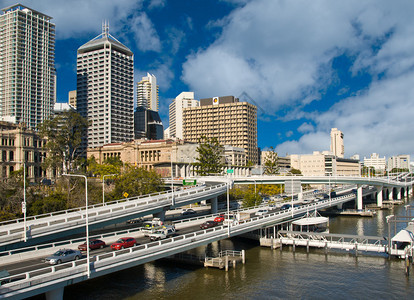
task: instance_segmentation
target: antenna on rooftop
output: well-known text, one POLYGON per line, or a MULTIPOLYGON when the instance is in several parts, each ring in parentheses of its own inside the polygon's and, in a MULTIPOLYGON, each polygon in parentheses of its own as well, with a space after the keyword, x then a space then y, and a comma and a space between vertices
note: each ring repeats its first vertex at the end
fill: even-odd
POLYGON ((109 34, 109 21, 105 20, 102 23, 102 35, 104 36, 108 36, 109 34))

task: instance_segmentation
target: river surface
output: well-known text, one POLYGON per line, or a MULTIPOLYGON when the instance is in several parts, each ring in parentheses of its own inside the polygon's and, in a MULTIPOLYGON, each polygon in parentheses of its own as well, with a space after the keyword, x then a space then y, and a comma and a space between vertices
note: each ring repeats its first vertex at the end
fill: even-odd
MULTIPOLYGON (((410 277, 406 277, 404 270, 404 260, 390 259, 381 254, 365 255, 361 254, 357 257, 352 253, 331 250, 326 256, 322 249, 312 249, 306 254, 306 248, 296 248, 295 254, 290 247, 284 247, 283 251, 260 247, 257 243, 242 238, 236 238, 215 243, 195 249, 193 253, 217 253, 221 250, 231 249, 238 250, 246 249, 246 264, 227 271, 180 264, 174 262, 158 261, 150 263, 65 288, 64 299, 88 299, 414 299, 414 269, 412 268, 410 277)), ((374 218, 344 217, 330 218, 330 233, 337 233, 379 236, 388 236, 388 227, 385 217, 390 214, 407 215, 403 204, 391 210, 379 211, 374 218)), ((402 223, 396 229, 405 227, 402 223)))

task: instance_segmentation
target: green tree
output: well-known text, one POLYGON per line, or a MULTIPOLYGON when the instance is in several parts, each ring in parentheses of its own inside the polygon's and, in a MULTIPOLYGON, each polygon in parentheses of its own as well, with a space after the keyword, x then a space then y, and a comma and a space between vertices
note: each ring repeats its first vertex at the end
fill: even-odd
POLYGON ((199 140, 199 145, 196 150, 199 154, 197 162, 193 164, 197 167, 197 173, 202 176, 221 173, 223 170, 224 165, 222 161, 222 151, 223 147, 218 142, 217 138, 209 138, 202 136, 199 140))
POLYGON ((65 194, 61 192, 52 192, 51 194, 41 199, 38 199, 31 204, 29 208, 29 214, 32 215, 36 215, 58 211, 67 209, 67 199, 66 194, 65 194))
POLYGON ((272 147, 270 147, 270 149, 265 157, 264 166, 264 173, 267 175, 274 175, 279 173, 278 162, 278 155, 274 148, 272 147))
POLYGON ((110 196, 114 199, 120 199, 125 197, 124 194, 127 193, 129 198, 130 197, 162 191, 163 187, 163 181, 160 175, 153 170, 146 170, 143 168, 128 167, 128 169, 122 174, 114 178, 115 186, 114 190, 108 196, 108 200, 110 196))
POLYGON ((112 174, 120 174, 123 163, 121 159, 117 156, 118 157, 111 157, 105 160, 104 160, 103 164, 101 164, 97 163, 94 156, 92 156, 92 157, 88 159, 88 171, 95 175, 99 175, 102 179, 102 176, 112 174))
POLYGON ((299 169, 291 168, 290 172, 291 174, 302 175, 301 171, 299 169))
POLYGON ((262 197, 258 194, 256 193, 255 195, 254 191, 250 191, 250 190, 244 194, 242 204, 243 208, 251 207, 259 205, 262 201, 262 197))
POLYGON ((45 147, 48 151, 43 166, 45 168, 50 168, 54 169, 59 173, 63 171, 68 172, 72 171, 80 162, 80 153, 81 139, 87 127, 87 120, 78 113, 73 111, 67 111, 38 125, 39 135, 47 140, 45 147))

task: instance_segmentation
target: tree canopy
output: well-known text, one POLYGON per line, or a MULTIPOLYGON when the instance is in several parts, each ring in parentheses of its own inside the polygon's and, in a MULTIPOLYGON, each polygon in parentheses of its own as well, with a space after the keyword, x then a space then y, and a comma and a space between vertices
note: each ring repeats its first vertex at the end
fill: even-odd
POLYGON ((197 161, 194 165, 195 165, 197 169, 196 171, 199 175, 204 176, 214 174, 222 173, 224 165, 222 161, 223 161, 222 156, 222 152, 223 147, 218 142, 217 138, 209 138, 202 136, 199 140, 199 145, 196 150, 199 154, 197 161))
POLYGON ((270 149, 265 157, 264 166, 264 173, 267 175, 274 175, 279 173, 278 162, 278 155, 274 148, 272 147, 270 147, 270 149))
POLYGON ((39 135, 43 138, 47 139, 46 145, 44 147, 48 150, 47 155, 43 164, 43 168, 51 168, 57 170, 57 173, 64 172, 69 172, 73 170, 76 165, 80 163, 80 150, 82 136, 87 126, 87 120, 78 113, 73 111, 66 111, 51 119, 46 120, 42 123, 38 125, 39 135))

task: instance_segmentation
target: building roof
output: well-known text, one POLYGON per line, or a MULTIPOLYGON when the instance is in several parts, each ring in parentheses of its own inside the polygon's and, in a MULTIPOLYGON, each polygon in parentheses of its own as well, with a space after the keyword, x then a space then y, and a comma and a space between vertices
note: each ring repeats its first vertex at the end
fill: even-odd
POLYGON ((114 49, 115 48, 118 51, 125 54, 126 55, 132 56, 133 52, 132 51, 109 34, 101 34, 95 38, 78 48, 77 52, 80 54, 86 53, 95 50, 102 49, 105 44, 110 43, 114 49))

